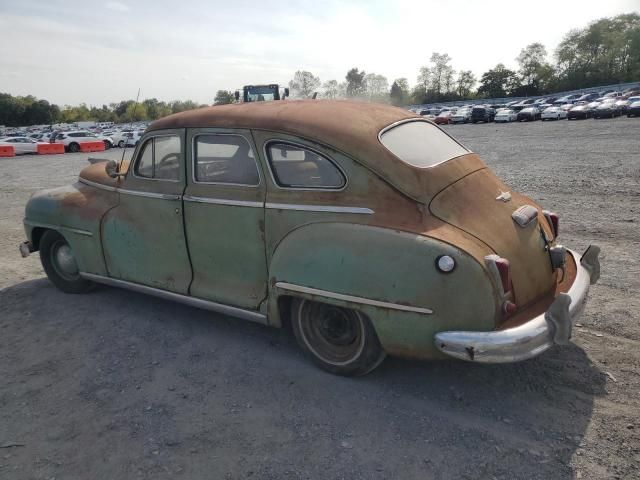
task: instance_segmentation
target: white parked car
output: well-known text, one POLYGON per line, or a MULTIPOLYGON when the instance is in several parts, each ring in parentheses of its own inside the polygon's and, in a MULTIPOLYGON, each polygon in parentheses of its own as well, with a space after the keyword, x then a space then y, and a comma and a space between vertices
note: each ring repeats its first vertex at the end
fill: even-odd
POLYGON ((23 154, 37 153, 37 147, 40 142, 28 137, 8 137, 6 138, 0 139, 0 146, 13 146, 15 151, 16 155, 23 154))
POLYGON ((68 132, 58 132, 53 142, 54 143, 61 143, 65 145, 65 150, 74 153, 80 151, 80 143, 85 142, 94 142, 99 140, 103 141, 105 145, 105 149, 110 149, 113 145, 113 140, 109 137, 99 136, 87 131, 72 131, 68 132))
POLYGON ((556 106, 552 106, 554 107, 549 107, 542 111, 541 116, 541 120, 558 120, 567 118, 567 110, 556 106))
POLYGON ((471 117, 471 109, 469 108, 461 108, 456 111, 456 113, 452 115, 451 120, 452 124, 461 123, 467 123, 470 121, 471 117))
POLYGON ((517 117, 517 113, 511 109, 499 109, 496 113, 494 120, 496 123, 505 122, 511 122, 516 121, 517 117))

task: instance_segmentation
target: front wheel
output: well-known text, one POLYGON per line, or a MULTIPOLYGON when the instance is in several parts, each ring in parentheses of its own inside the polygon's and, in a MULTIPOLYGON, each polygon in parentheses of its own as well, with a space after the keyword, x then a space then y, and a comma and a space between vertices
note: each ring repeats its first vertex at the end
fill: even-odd
POLYGON ((368 318, 354 310, 304 299, 296 299, 292 304, 292 325, 295 336, 300 346, 312 359, 315 363, 328 372, 345 376, 354 376, 363 375, 375 369, 384 359, 386 355, 368 318))
POLYGON ((110 142, 106 140, 103 141, 103 142, 105 146, 105 150, 109 150, 112 146, 110 142))
POLYGON ((68 149, 70 153, 77 153, 80 149, 80 147, 78 143, 77 143, 74 142, 69 144, 68 149))
POLYGON ((43 235, 40 241, 40 256, 43 267, 50 281, 58 288, 66 293, 85 293, 94 288, 95 284, 80 277, 78 266, 74 254, 69 245, 61 234, 52 230, 48 230, 43 235))
POLYGON ((124 148, 125 147, 125 143, 124 140, 120 140, 118 143, 118 147, 120 148, 124 148))

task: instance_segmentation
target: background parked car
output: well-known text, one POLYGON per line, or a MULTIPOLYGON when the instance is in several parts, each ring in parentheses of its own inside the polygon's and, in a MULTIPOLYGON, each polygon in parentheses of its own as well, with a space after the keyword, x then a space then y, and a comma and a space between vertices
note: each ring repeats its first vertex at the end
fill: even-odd
POLYGON ((609 98, 608 101, 604 101, 597 107, 593 111, 593 117, 597 119, 604 118, 613 118, 616 116, 620 116, 621 110, 616 106, 616 102, 615 98, 609 98))
POLYGON ((574 94, 570 95, 567 95, 557 99, 557 100, 553 103, 557 105, 568 104, 566 103, 572 104, 576 102, 582 95, 580 94, 574 94))
POLYGON ((627 110, 627 117, 636 117, 640 116, 640 100, 632 102, 627 110))
POLYGON ((497 111, 494 120, 496 123, 517 121, 517 113, 512 109, 504 108, 497 111))
POLYGON ((72 131, 70 132, 59 132, 54 139, 52 143, 61 143, 65 145, 65 150, 74 153, 80 151, 80 143, 85 142, 93 142, 100 140, 104 142, 106 150, 113 146, 112 138, 99 136, 87 131, 72 131))
POLYGON ((517 121, 533 121, 541 119, 541 113, 539 109, 535 107, 528 107, 519 111, 517 115, 517 121))
POLYGON ((452 123, 452 122, 451 118, 453 114, 451 110, 445 110, 435 117, 434 122, 439 125, 452 123))
POLYGON ((470 121, 471 117, 471 109, 469 108, 462 108, 457 110, 457 111, 451 118, 453 124, 462 123, 467 123, 470 121))
POLYGON ((483 122, 488 123, 494 120, 495 115, 495 111, 491 108, 482 106, 476 106, 471 109, 471 123, 483 122))
POLYGON ((6 137, 0 140, 0 145, 4 145, 13 146, 15 151, 16 155, 23 154, 28 154, 37 153, 37 147, 39 142, 33 139, 28 137, 23 136, 21 137, 6 137))
POLYGON ((544 120, 558 120, 567 118, 567 111, 559 107, 552 106, 547 108, 541 112, 541 118, 544 122, 544 120))
MULTIPOLYGON (((591 115, 591 108, 588 106, 591 104, 585 104, 581 105, 577 105, 570 109, 567 113, 567 117, 569 120, 576 119, 588 119, 591 115)), ((598 102, 596 106, 600 104, 598 102)))
POLYGON ((592 93, 587 93, 579 97, 576 101, 576 103, 582 101, 587 103, 592 101, 600 97, 600 94, 596 92, 590 92, 592 93))

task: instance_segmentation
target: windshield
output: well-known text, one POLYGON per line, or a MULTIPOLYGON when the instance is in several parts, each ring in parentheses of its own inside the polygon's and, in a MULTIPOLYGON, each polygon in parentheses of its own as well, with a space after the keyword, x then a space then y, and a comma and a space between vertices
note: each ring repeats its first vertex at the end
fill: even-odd
POLYGON ((430 123, 418 120, 401 123, 383 130, 379 137, 382 144, 401 160, 410 165, 421 168, 431 167, 470 152, 468 150, 436 126, 430 123))
POLYGON ((244 96, 245 96, 244 100, 245 102, 266 101, 270 101, 279 99, 278 91, 277 87, 271 86, 251 86, 249 87, 245 87, 244 96))

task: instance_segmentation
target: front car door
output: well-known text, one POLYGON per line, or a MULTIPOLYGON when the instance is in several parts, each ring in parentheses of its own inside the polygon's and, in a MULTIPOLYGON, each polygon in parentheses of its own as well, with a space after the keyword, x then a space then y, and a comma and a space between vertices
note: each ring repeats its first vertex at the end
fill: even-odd
POLYGON ((105 215, 102 226, 102 241, 108 272, 111 277, 187 295, 191 277, 191 270, 184 233, 182 210, 182 196, 185 185, 185 166, 184 162, 185 146, 184 129, 155 131, 148 135, 136 150, 119 193, 119 204, 105 215))
POLYGON ((188 130, 187 169, 187 185, 184 198, 185 226, 188 246, 193 268, 193 279, 190 290, 192 296, 246 309, 257 310, 266 296, 267 286, 267 270, 264 237, 264 210, 265 184, 250 131, 203 128, 188 130))

